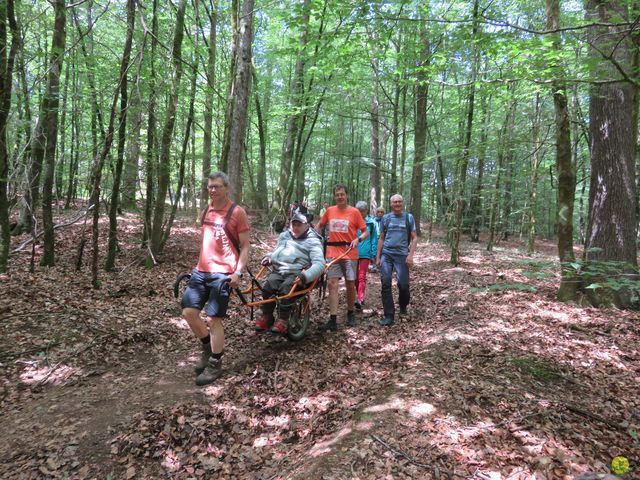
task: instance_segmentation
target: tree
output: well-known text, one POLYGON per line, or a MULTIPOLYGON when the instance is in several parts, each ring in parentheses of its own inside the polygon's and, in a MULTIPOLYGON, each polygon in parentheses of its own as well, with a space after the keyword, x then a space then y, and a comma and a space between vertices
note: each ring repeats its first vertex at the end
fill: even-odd
POLYGON ((0 0, 0 134, 0 274, 7 271, 10 242, 9 209, 7 194, 7 189, 9 166, 7 144, 7 124, 11 103, 12 76, 15 59, 19 44, 18 30, 15 17, 13 0, 0 0), (11 25, 12 35, 11 49, 7 52, 7 23, 11 25))
POLYGON ((590 31, 590 55, 598 61, 593 66, 594 76, 598 81, 591 86, 589 116, 591 167, 589 203, 589 218, 585 250, 587 272, 595 273, 600 284, 616 287, 593 290, 590 296, 593 303, 600 304, 612 301, 619 307, 630 307, 633 302, 628 288, 621 288, 627 275, 637 275, 637 213, 635 208, 636 190, 635 166, 637 118, 634 114, 637 97, 637 86, 632 82, 620 77, 620 73, 633 72, 633 55, 636 47, 624 27, 615 25, 616 20, 630 21, 629 12, 625 1, 590 0, 587 4, 587 16, 589 20, 613 26, 591 26, 590 31))

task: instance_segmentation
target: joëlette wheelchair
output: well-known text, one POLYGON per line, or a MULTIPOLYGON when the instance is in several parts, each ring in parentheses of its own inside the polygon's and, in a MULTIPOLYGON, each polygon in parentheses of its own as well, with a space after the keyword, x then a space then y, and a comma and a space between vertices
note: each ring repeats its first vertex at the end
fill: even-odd
MULTIPOLYGON (((318 300, 322 302, 326 293, 326 273, 332 265, 345 257, 352 248, 348 248, 342 254, 326 264, 323 273, 313 281, 300 290, 295 284, 286 295, 263 298, 260 281, 266 278, 272 269, 268 266, 263 265, 255 276, 248 267, 247 270, 250 280, 250 284, 246 289, 236 288, 232 291, 232 296, 238 298, 243 306, 249 308, 251 312, 251 321, 254 322, 254 309, 270 302, 277 302, 276 308, 280 309, 280 303, 284 300, 294 300, 290 308, 290 314, 286 336, 289 340, 299 341, 306 335, 309 325, 311 310, 313 303, 311 295, 315 289, 318 293, 318 300)), ((191 277, 191 273, 181 273, 176 279, 173 286, 174 297, 180 301, 191 277)))

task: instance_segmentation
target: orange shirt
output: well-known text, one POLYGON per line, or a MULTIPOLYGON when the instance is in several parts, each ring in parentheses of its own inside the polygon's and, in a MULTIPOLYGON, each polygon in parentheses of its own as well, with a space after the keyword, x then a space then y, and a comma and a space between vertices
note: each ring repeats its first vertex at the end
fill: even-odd
MULTIPOLYGON (((231 274, 235 272, 239 255, 224 231, 224 223, 227 212, 233 203, 229 200, 221 210, 215 210, 209 205, 202 227, 202 243, 199 260, 196 269, 203 272, 231 274)), ((239 234, 250 230, 246 213, 242 207, 236 206, 227 224, 227 228, 238 240, 239 234)))
MULTIPOLYGON (((328 237, 328 242, 351 242, 356 238, 358 230, 364 231, 367 227, 361 214, 356 208, 349 206, 345 209, 341 209, 336 206, 331 206, 326 210, 319 223, 327 225, 328 237)), ((349 246, 335 246, 327 245, 327 258, 335 258, 342 254, 349 246)), ((354 248, 343 258, 357 260, 358 258, 358 249, 354 248)))

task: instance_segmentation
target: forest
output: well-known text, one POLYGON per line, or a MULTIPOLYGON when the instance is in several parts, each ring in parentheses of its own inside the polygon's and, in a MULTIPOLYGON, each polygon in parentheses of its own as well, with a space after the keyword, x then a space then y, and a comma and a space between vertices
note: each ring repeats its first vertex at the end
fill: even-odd
MULTIPOLYGON (((0 356, 2 408, 11 413, 0 425, 10 438, 0 452, 2 478, 311 478, 568 478, 590 472, 633 478, 640 470, 639 337, 640 282, 637 258, 640 211, 638 127, 640 72, 640 4, 635 0, 372 0, 303 0, 283 2, 220 0, 0 0, 0 356), (412 314, 385 339, 376 334, 378 278, 369 275, 371 301, 356 330, 289 343, 250 339, 248 313, 237 305, 229 335, 233 364, 222 385, 195 392, 183 362, 193 346, 170 291, 176 275, 193 267, 199 247, 197 222, 207 202, 206 176, 218 170, 229 174, 232 198, 246 209, 251 220, 252 262, 256 263, 286 223, 290 203, 304 200, 313 214, 333 201, 332 186, 346 184, 351 205, 360 200, 389 210, 389 196, 399 192, 416 221, 419 244, 412 280, 412 314), (611 466, 613 457, 630 462, 622 471, 611 466), (33 433, 41 437, 30 450, 28 440, 33 433), (49 433, 40 416, 54 423, 49 433)), ((325 317, 326 305, 319 301, 313 316, 325 317)))

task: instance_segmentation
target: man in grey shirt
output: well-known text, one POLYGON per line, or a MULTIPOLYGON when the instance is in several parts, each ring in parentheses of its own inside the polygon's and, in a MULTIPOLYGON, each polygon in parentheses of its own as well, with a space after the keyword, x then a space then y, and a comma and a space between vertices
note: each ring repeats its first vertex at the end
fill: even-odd
POLYGON ((388 326, 394 323, 395 309, 392 290, 392 275, 395 268, 399 294, 399 312, 401 316, 407 313, 407 307, 410 301, 409 274, 409 268, 413 263, 413 258, 417 242, 417 237, 414 216, 404 210, 404 201, 402 195, 396 194, 390 198, 391 212, 382 217, 382 230, 378 240, 376 264, 380 267, 382 297, 384 316, 379 322, 382 326, 388 326))

